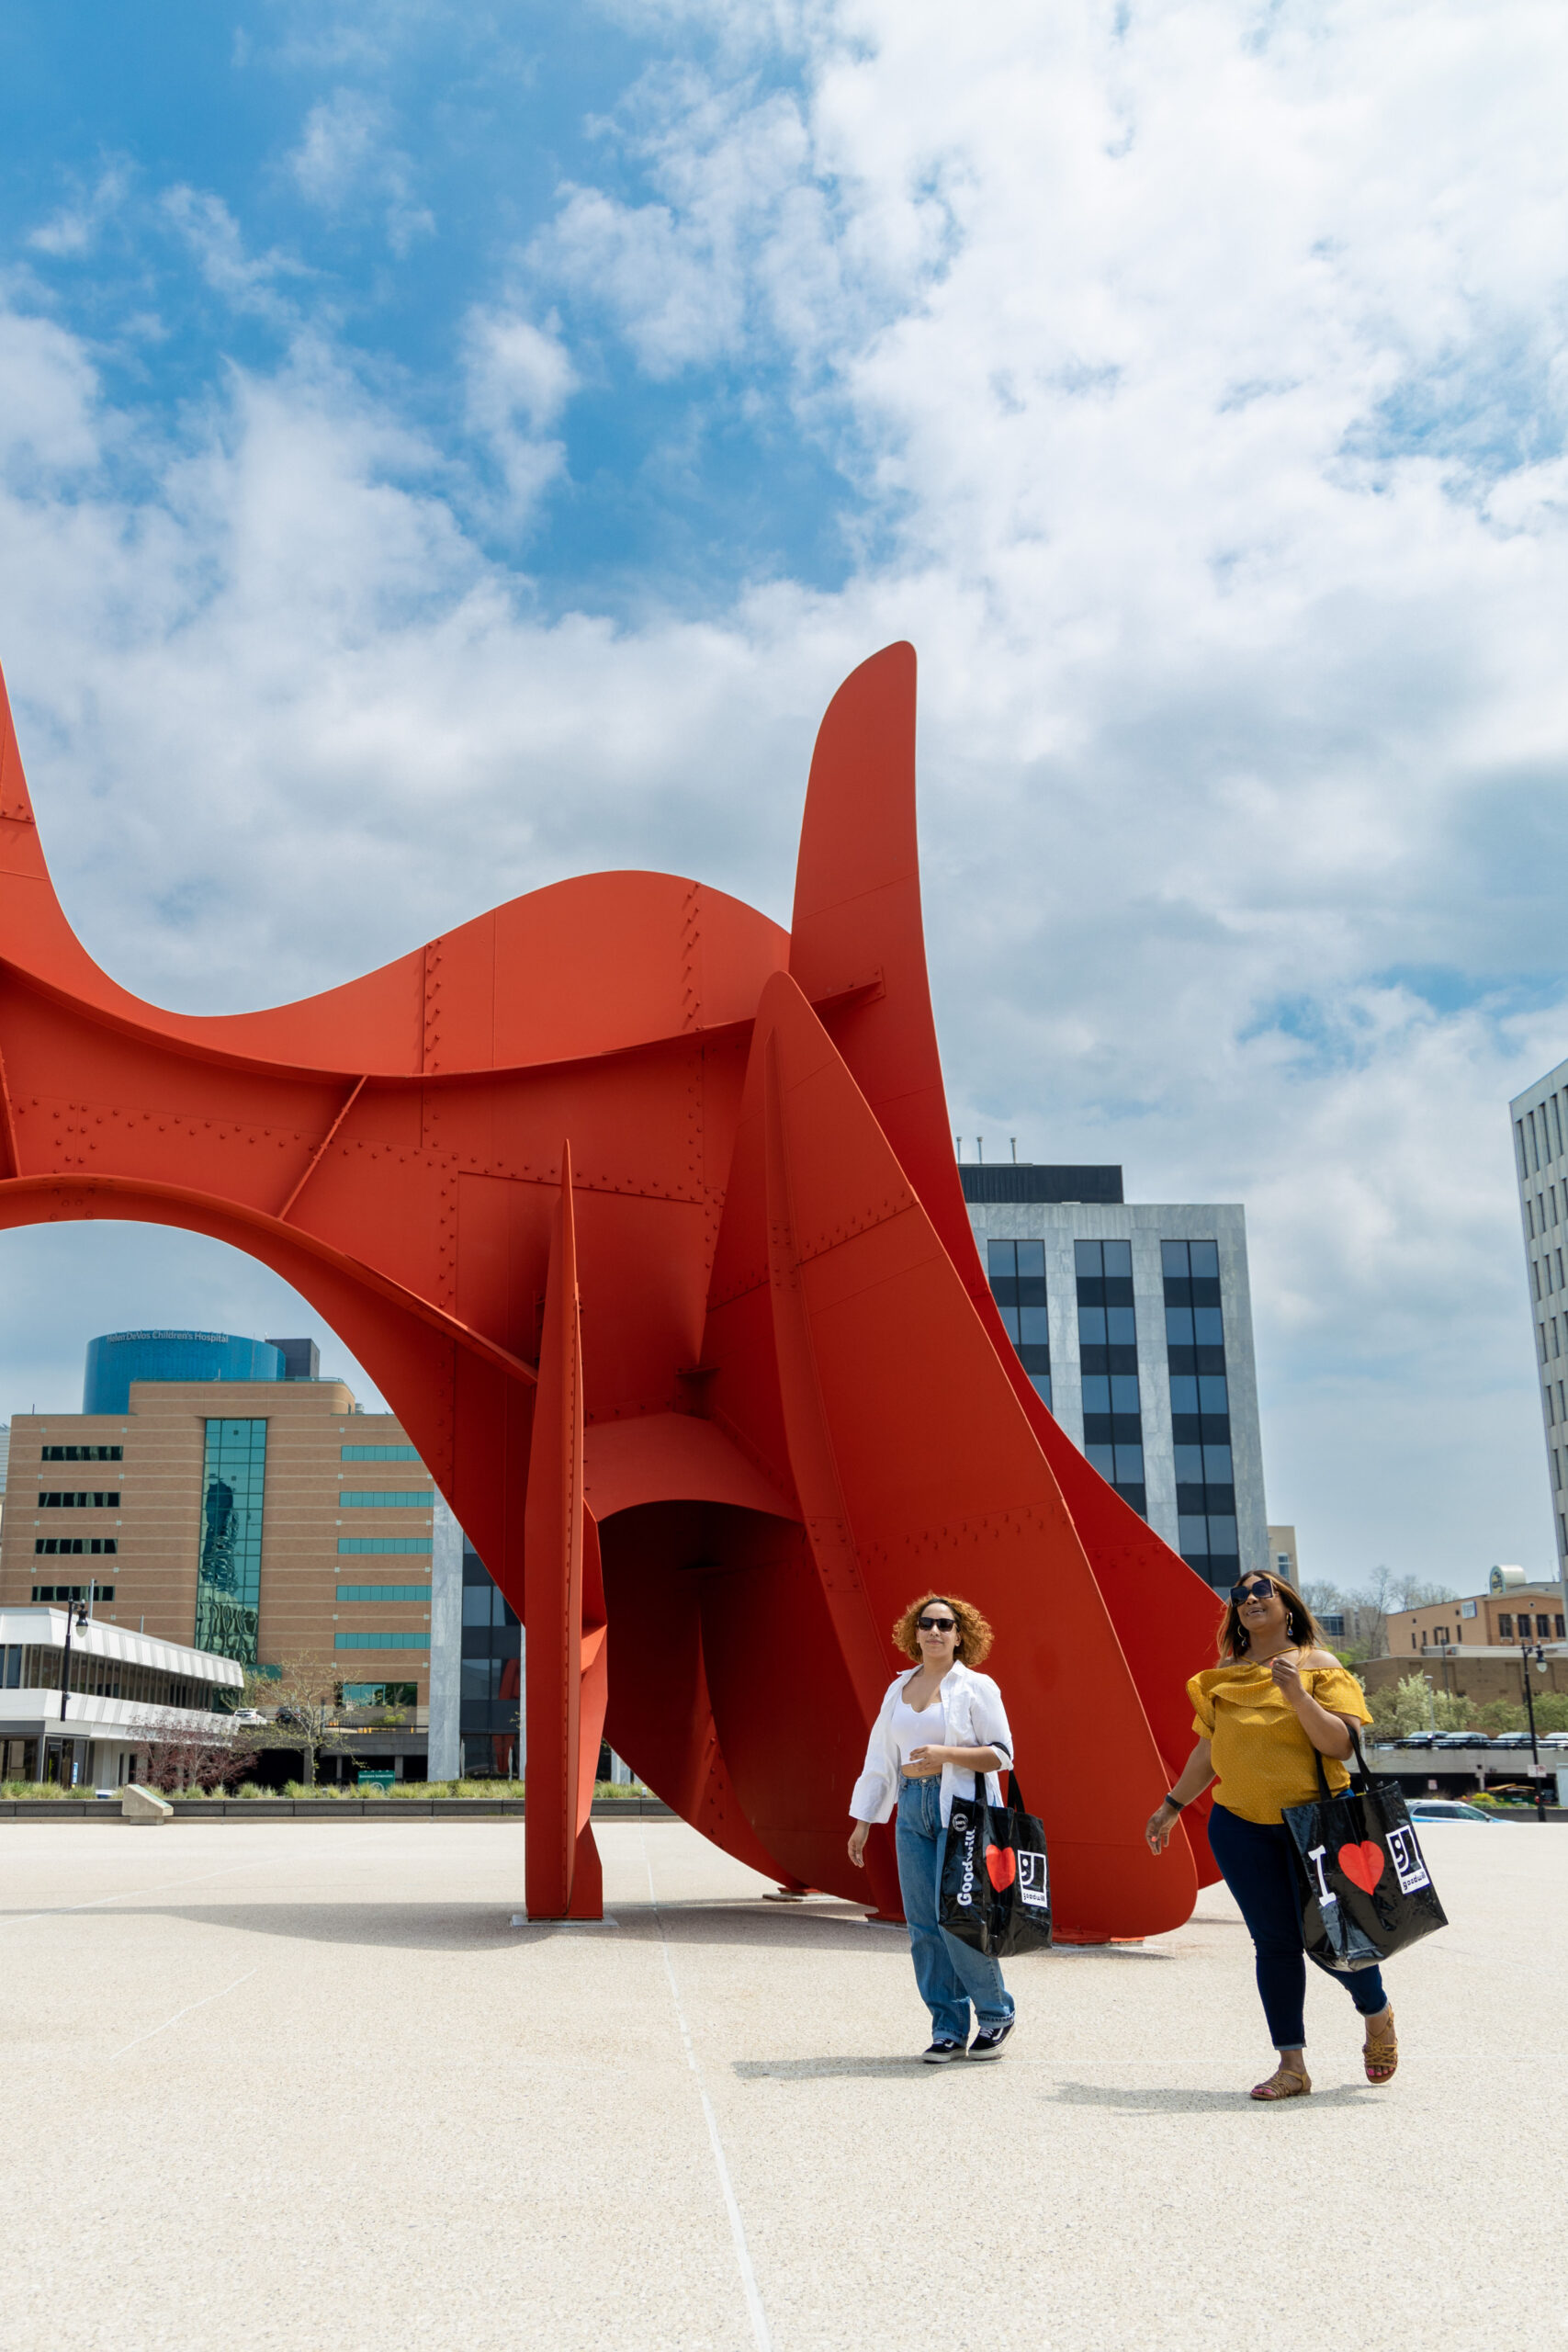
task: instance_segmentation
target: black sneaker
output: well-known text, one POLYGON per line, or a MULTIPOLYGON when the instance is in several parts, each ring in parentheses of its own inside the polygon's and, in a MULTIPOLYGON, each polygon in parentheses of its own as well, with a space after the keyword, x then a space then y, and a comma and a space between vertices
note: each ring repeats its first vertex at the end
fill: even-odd
POLYGON ((961 2041, 946 2039, 937 2039, 921 2053, 924 2063, 931 2064, 944 2064, 964 2055, 964 2044, 961 2041))
POLYGON ((967 2055, 972 2059, 993 2059, 1000 2056, 1004 2044, 1013 2030, 1015 2020, 1010 2019, 996 2028, 979 2030, 969 2046, 967 2055))

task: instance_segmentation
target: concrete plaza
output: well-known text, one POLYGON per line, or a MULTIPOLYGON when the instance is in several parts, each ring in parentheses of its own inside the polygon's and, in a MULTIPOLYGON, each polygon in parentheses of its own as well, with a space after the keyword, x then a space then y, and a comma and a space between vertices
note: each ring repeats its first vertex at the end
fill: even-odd
POLYGON ((1554 2342, 1562 2323, 1568 1832, 1555 1826, 1436 1826, 1425 1836, 1452 1925, 1391 1971, 1405 2058, 1395 2084, 1373 2092, 1360 2076, 1358 2021, 1340 1988, 1314 1978, 1307 2011, 1315 2095, 1271 2110, 1238 2095, 1268 2067, 1245 1933, 1224 1890, 1209 1890, 1186 1928, 1142 1947, 1037 1955, 1010 1968, 1023 2021, 1003 2063, 927 2070, 913 2060, 926 2035, 902 1936, 825 1899, 795 1909, 761 1903, 762 1883, 676 1822, 599 1825, 611 1928, 515 1927, 524 1875, 521 1824, 385 1820, 325 1824, 0 1824, 0 2028, 7 2165, 0 2242, 0 2344, 6 2352, 143 2352, 199 2345, 349 2352, 374 2346, 750 2352, 886 2346, 902 2352, 1105 2352, 1376 2343, 1382 2352, 1554 2342))

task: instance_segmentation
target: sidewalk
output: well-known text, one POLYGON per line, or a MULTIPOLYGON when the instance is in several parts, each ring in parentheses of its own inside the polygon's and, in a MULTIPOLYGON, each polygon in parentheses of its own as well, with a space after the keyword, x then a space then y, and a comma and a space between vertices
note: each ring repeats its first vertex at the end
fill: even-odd
POLYGON ((214 2337, 261 2352, 355 2352, 381 2339, 441 2352, 802 2352, 886 2345, 901 2352, 1201 2352, 1232 2340, 1303 2350, 1370 2340, 1382 2352, 1488 2352, 1513 2333, 1521 2263, 1536 2335, 1550 2338, 1563 2290, 1562 1960, 1568 1916, 1568 1842, 1535 1830, 1437 1826, 1423 1834, 1453 1926, 1390 1971, 1406 2061, 1388 2091, 1365 2086, 1349 1999, 1325 1981, 1308 1989, 1313 2098, 1262 2109, 1236 2095, 1268 2068, 1245 1934, 1224 1891, 1207 1892, 1188 1928, 1145 1947, 1042 1954, 1010 1970, 1023 2023, 1001 2064, 928 2070, 912 2062, 927 2035, 901 1937, 839 1904, 763 1905, 761 1882, 676 1822, 600 1826, 611 1928, 520 1927, 524 1830, 513 1822, 415 1822, 127 1831, 117 1825, 0 1824, 0 2052, 9 2162, 0 2238, 0 2340, 6 2352, 150 2352, 214 2337))

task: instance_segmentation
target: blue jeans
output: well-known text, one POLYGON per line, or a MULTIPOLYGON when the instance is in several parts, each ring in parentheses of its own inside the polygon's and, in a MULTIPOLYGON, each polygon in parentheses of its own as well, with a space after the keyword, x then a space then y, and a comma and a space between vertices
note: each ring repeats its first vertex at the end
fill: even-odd
MULTIPOLYGON (((1278 2050, 1296 2049, 1304 2046, 1304 1998, 1306 1966, 1296 1876, 1290 1851, 1290 1834, 1283 1825, 1256 1825, 1215 1804, 1211 1808, 1209 1837, 1213 1855, 1242 1914, 1255 1946, 1257 1981, 1271 2040, 1278 2050)), ((1388 1999, 1378 1967, 1334 1976, 1346 1986, 1358 2011, 1368 2017, 1381 2013, 1388 1999)))
POLYGON ((996 1961, 948 1934, 939 1921, 942 1865, 947 1834, 941 1818, 941 1778, 919 1780, 901 1777, 897 1803, 896 1846, 901 1892, 918 1986, 931 2016, 933 2040, 969 2041, 971 2002, 980 2029, 993 2029, 1013 2018, 1014 2006, 996 1961))

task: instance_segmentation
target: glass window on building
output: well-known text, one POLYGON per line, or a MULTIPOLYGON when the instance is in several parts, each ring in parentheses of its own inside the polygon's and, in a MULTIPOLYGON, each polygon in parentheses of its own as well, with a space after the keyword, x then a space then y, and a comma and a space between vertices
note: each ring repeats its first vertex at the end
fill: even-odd
POLYGON ((1052 1402, 1048 1315, 1043 1242, 1036 1240, 990 1240, 987 1244, 987 1272, 990 1287, 1008 1334, 1034 1388, 1048 1408, 1052 1402))
POLYGON ((1144 1457, 1138 1349, 1130 1242, 1124 1240, 1075 1241, 1075 1272, 1086 1458, 1134 1509, 1146 1517, 1147 1503, 1144 1457))
POLYGON ((1240 1572, 1223 1309, 1216 1242, 1210 1240, 1161 1242, 1162 1271, 1179 1516, 1179 1549, 1188 1564, 1217 1589, 1229 1588, 1240 1572))
POLYGON ((207 1420, 203 1508, 195 1630, 196 1645, 249 1665, 257 1663, 267 1427, 266 1419, 207 1420))
POLYGON ((1499 1639, 1508 1640, 1513 1638, 1513 1617, 1511 1612, 1499 1612, 1497 1621, 1499 1639))

